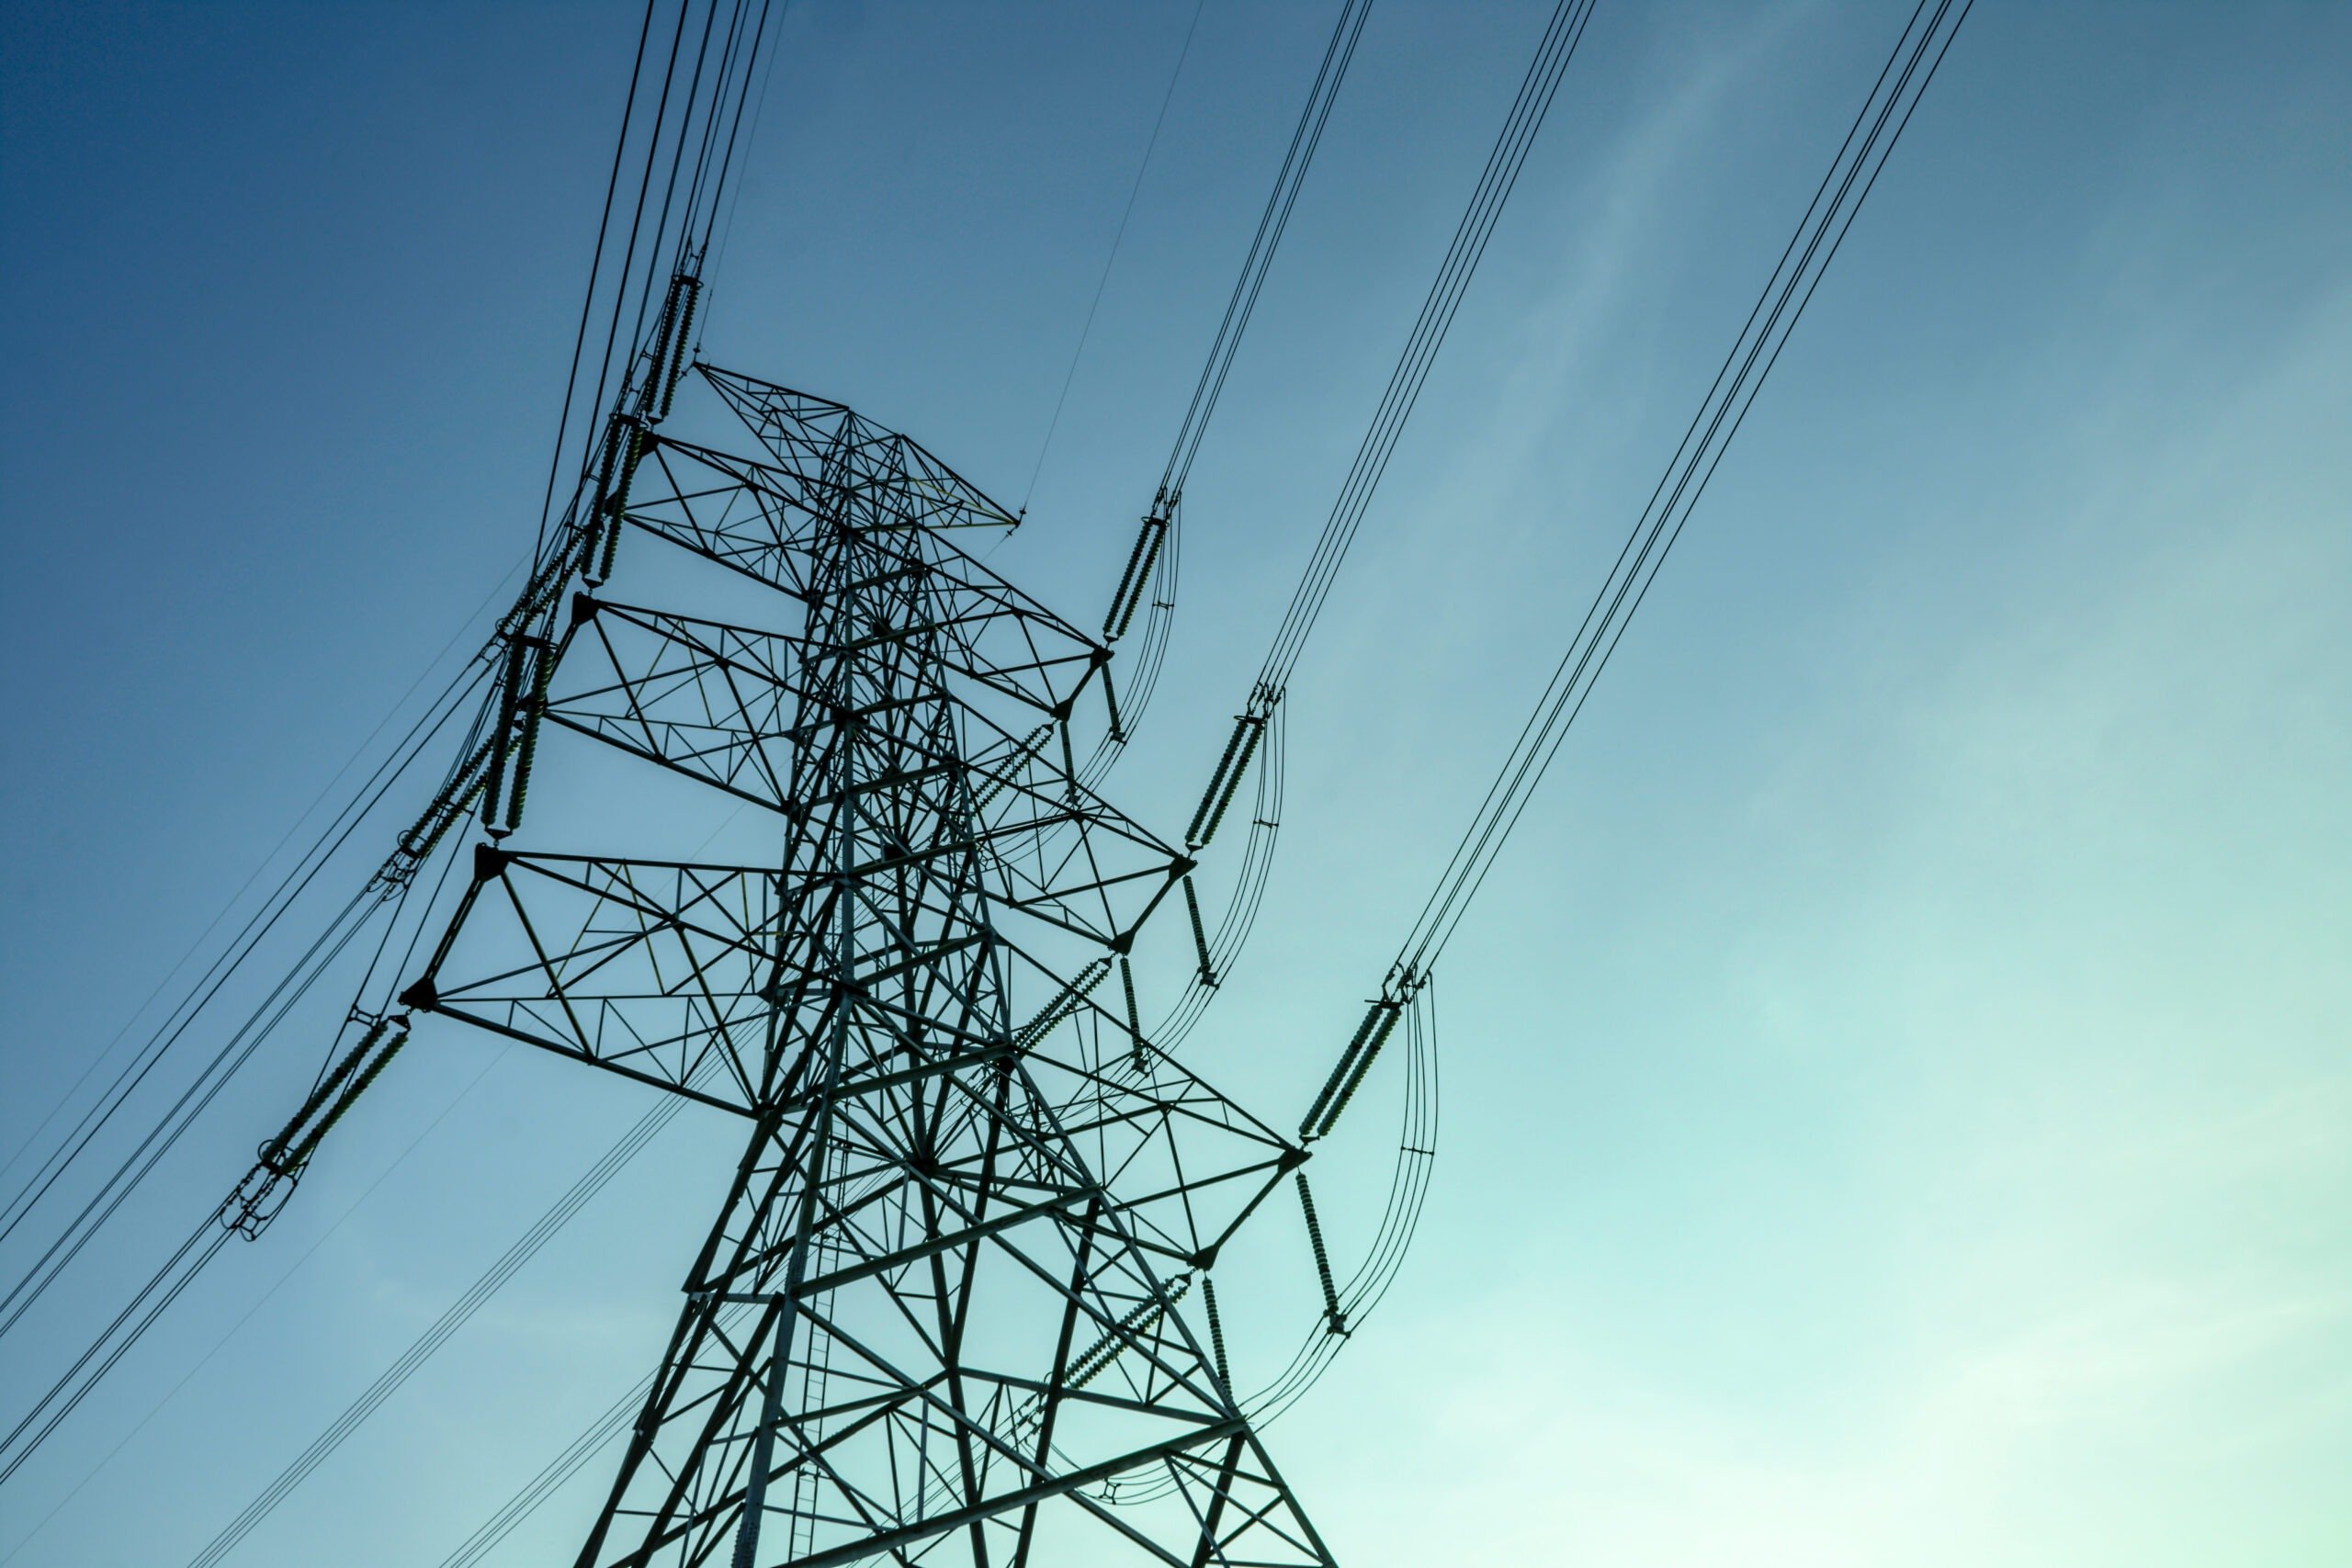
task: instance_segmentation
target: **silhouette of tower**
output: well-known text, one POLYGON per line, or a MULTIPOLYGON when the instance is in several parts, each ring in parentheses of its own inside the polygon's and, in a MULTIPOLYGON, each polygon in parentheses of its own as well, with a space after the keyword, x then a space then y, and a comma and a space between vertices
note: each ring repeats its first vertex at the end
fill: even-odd
POLYGON ((956 541, 1015 519, 914 442, 833 403, 726 371, 696 367, 763 449, 754 460, 693 445, 659 430, 680 372, 612 425, 595 502, 551 557, 510 628, 503 707, 480 767, 486 840, 454 919, 403 1001, 627 1076, 740 1120, 745 1146, 582 1564, 1054 1563, 1323 1564, 1331 1560, 1246 1420, 1226 1375, 1212 1290, 1198 1293, 1209 1346, 1180 1307, 1234 1230, 1306 1155, 1154 1047, 1138 1012, 1136 945, 1152 916, 1190 897, 1190 857, 1105 803, 1083 780, 1073 728, 1118 730, 1110 649, 989 571, 956 541), (770 863, 729 866, 541 852, 511 840, 545 728, 571 730, 766 809, 782 844, 770 863), (775 625, 756 628, 623 604, 603 591, 626 529, 772 588, 775 625))

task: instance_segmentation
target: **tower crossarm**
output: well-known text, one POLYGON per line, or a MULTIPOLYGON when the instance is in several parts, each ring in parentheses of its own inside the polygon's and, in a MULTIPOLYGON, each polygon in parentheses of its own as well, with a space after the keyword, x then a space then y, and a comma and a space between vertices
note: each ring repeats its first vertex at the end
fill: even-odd
POLYGON ((741 373, 706 365, 697 368, 771 455, 788 472, 813 476, 841 474, 841 481, 870 495, 877 513, 887 509, 894 525, 933 533, 967 527, 1013 527, 1018 519, 911 438, 888 429, 839 403, 741 373))

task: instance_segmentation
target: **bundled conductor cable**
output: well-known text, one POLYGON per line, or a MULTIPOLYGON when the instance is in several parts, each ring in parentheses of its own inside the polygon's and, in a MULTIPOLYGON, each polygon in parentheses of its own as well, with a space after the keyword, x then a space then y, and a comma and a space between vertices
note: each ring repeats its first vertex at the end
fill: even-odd
POLYGON ((1380 998, 1373 1003, 1301 1124, 1301 1138, 1328 1136, 1401 1014, 1410 1022, 1406 1122, 1387 1206, 1370 1251, 1351 1284, 1332 1296, 1317 1225, 1309 1208, 1308 1229, 1326 1286, 1327 1325, 1310 1336, 1289 1367, 1248 1403, 1252 1414, 1270 1420, 1314 1382, 1337 1349, 1328 1313, 1345 1308, 1360 1322, 1393 1278, 1416 1228, 1434 1145, 1435 1055, 1419 1022, 1431 966, 1472 899, 1675 540, 1945 55, 1973 0, 1920 0, 1799 225, 1609 576, 1401 950, 1380 998))
POLYGON ((1165 660, 1180 575, 1182 492, 1362 35, 1372 0, 1343 0, 1321 60, 1180 426, 1154 497, 1105 619, 1104 639, 1114 642, 1125 637, 1138 611, 1148 605, 1140 647, 1135 655, 1125 706, 1127 722, 1098 750, 1087 771, 1088 783, 1100 778, 1148 706, 1165 660))

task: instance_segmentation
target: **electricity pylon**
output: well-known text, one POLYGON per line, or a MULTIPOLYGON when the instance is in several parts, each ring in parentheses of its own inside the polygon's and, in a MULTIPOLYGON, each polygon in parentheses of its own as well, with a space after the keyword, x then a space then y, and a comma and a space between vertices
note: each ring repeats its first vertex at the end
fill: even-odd
POLYGON ((702 373, 764 448, 748 460, 657 434, 650 401, 614 423, 595 503, 552 562, 532 620, 514 626, 500 722, 482 755, 485 841, 455 918, 403 1001, 624 1075, 741 1119, 746 1146, 581 1565, 852 1562, 1326 1564, 1330 1557, 1259 1442, 1229 1384, 1207 1271, 1227 1237, 1306 1155, 1153 1046, 1139 1019, 1134 952, 1146 922, 1182 889, 1193 860, 1104 802, 1079 778, 1072 716, 1118 728, 1108 649, 990 573, 954 541, 1014 519, 920 446, 837 404, 707 367, 702 373), (555 725, 768 808, 782 840, 773 863, 726 866, 522 851, 509 842, 541 731, 555 725), (616 603, 602 591, 624 525, 773 587, 780 626, 762 630, 616 603), (1197 1280, 1209 1345, 1178 1308, 1197 1280))

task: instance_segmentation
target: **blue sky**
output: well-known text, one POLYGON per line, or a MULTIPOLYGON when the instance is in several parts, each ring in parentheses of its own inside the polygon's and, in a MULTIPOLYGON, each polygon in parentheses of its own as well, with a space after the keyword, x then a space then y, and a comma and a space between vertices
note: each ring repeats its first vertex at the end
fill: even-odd
MULTIPOLYGON (((1269 1442, 1347 1562, 2337 1563, 2352 1552, 2351 878, 2352 541, 2345 524, 2352 389, 2352 131, 2341 107, 2352 12, 2318 6, 1982 3, 1440 976, 1447 1148, 1419 1247, 1390 1302, 1269 1442)), ((0 56, 7 711, 0 1147, 12 1151, 527 546, 635 18, 573 7, 17 6, 0 56)), ((1261 934, 1199 1038, 1204 1070, 1253 1103, 1295 1104, 1319 1077, 1733 335, 1908 6, 1602 3, 1293 690, 1291 811, 1261 934)), ((710 357, 845 400, 915 434, 1001 499, 1021 500, 1191 6, 796 6, 707 327, 710 357)), ((442 1029, 412 1046, 261 1244, 233 1247, 0 1499, 3 1552, 187 1380, 14 1560, 30 1565, 185 1561, 644 1107, 633 1089, 442 1029)), ((1148 819, 1185 811, 1343 472, 1545 12, 1380 0, 1188 495, 1187 587, 1165 695, 1116 792, 1148 819)), ((684 1120, 252 1539, 243 1561, 435 1562, 657 1355, 725 1160, 684 1120)), ((1326 8, 1208 2, 1023 529, 993 563, 1080 617, 1105 593, 1159 468, 1329 21, 1326 8)), ((320 1046, 293 1038, 256 1059, 0 1367, 6 1409, 228 1184, 306 1083, 320 1046)), ((602 1469, 515 1537, 514 1560, 566 1557, 602 1469)), ((1345 1247, 1373 1207, 1317 1186, 1345 1247)))

